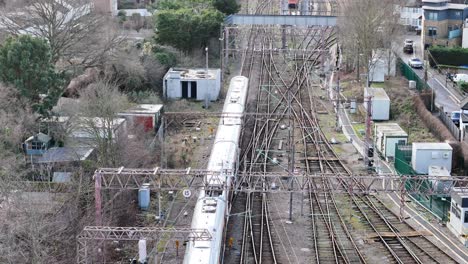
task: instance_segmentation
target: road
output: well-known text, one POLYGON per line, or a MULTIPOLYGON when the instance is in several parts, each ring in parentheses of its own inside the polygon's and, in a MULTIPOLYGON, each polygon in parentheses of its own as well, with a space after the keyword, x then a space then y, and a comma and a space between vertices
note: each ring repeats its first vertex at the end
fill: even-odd
MULTIPOLYGON (((427 71, 428 77, 428 84, 430 88, 434 90, 435 94, 435 105, 439 107, 443 106, 445 112, 450 112, 459 110, 459 106, 461 95, 452 89, 452 87, 445 87, 451 85, 451 81, 446 81, 446 78, 435 70, 429 67, 427 71)), ((399 57, 406 63, 407 63, 410 58, 416 57, 422 59, 422 51, 420 45, 416 45, 415 52, 414 54, 404 54, 402 48, 404 39, 412 39, 416 43, 420 43, 420 36, 414 35, 407 35, 400 39, 398 43, 394 43, 394 49, 399 57)), ((414 69, 415 73, 424 81, 424 69, 414 69)))

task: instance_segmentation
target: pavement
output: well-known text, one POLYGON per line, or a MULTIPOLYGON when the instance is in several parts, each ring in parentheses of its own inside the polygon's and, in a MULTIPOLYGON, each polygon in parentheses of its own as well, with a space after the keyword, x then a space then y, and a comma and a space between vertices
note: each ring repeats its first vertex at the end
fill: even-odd
MULTIPOLYGON (((447 80, 445 75, 441 74, 437 70, 427 66, 428 84, 430 88, 434 90, 435 96, 435 105, 439 107, 443 107, 445 112, 450 112, 459 110, 459 106, 460 102, 464 96, 453 84, 450 80, 447 80)), ((397 42, 393 43, 393 49, 406 64, 410 58, 416 57, 423 60, 423 52, 419 43, 421 42, 420 37, 414 33, 411 34, 407 34, 396 40, 397 42), (404 39, 412 39, 416 43, 415 48, 415 52, 412 54, 407 54, 403 52, 403 45, 404 39)), ((424 80, 425 69, 413 69, 418 76, 423 80, 424 80)))
MULTIPOLYGON (((403 208, 405 219, 405 221, 418 231, 425 230, 430 232, 434 235, 427 237, 437 245, 442 245, 443 248, 460 263, 468 263, 468 251, 447 228, 440 225, 437 220, 430 221, 423 216, 421 212, 428 212, 425 208, 417 204, 413 199, 413 203, 407 203, 403 208)), ((350 119, 346 109, 342 105, 339 109, 339 120, 342 126, 343 132, 362 156, 364 155, 364 142, 358 137, 350 119)), ((395 173, 394 168, 384 160, 380 159, 377 154, 375 160, 375 165, 379 174, 395 173)), ((396 193, 388 193, 383 195, 385 199, 390 200, 395 206, 393 212, 398 213, 400 208, 402 199, 400 195, 396 193)), ((332 72, 328 85, 330 99, 334 100, 334 93, 335 91, 333 85, 334 75, 332 72)), ((449 104, 453 103, 451 97, 449 96, 446 100, 449 104)), ((446 102, 443 100, 439 102, 446 102)), ((407 200, 408 196, 404 199, 407 200)))

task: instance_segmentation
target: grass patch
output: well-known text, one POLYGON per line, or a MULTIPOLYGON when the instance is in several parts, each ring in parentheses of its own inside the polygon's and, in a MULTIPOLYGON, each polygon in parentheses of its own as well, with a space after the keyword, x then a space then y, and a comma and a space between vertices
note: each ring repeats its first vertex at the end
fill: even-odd
POLYGON ((371 88, 384 88, 386 87, 385 83, 372 83, 371 86, 371 88))
POLYGON ((366 128, 365 124, 360 123, 356 123, 351 125, 353 126, 353 127, 355 131, 357 136, 361 139, 363 139, 365 135, 366 128), (364 133, 361 133, 362 132, 364 133))

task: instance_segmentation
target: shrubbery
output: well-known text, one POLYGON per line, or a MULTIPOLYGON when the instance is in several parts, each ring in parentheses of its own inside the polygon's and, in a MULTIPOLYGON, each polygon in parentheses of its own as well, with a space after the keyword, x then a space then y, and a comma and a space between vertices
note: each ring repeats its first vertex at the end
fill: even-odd
POLYGON ((429 48, 429 62, 432 67, 438 64, 445 65, 460 66, 464 65, 468 65, 468 49, 459 47, 450 47, 434 46, 429 48))

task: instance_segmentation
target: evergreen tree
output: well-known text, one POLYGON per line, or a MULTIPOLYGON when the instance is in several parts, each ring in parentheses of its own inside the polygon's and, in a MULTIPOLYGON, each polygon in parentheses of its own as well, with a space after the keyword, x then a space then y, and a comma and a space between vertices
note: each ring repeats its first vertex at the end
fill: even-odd
POLYGON ((9 37, 0 48, 0 81, 12 85, 19 91, 20 95, 30 101, 32 108, 39 113, 44 114, 55 105, 56 101, 60 96, 62 92, 63 82, 63 76, 55 72, 54 66, 52 62, 50 47, 45 40, 25 35, 15 38, 9 37))

